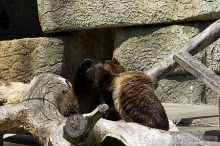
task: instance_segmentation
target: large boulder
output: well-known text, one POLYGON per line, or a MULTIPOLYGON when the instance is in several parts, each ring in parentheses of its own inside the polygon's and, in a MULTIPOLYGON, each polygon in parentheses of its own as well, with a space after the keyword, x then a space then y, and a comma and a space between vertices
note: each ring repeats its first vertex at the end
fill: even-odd
POLYGON ((63 55, 64 49, 64 45, 66 41, 65 39, 60 37, 54 38, 47 38, 41 37, 43 38, 29 38, 7 41, 1 41, 0 44, 0 79, 6 81, 20 81, 25 82, 29 81, 36 75, 45 72, 49 72, 57 74, 61 74, 63 55))
POLYGON ((164 79, 160 80, 158 88, 156 90, 156 94, 161 101, 164 102, 172 103, 189 104, 198 104, 205 103, 206 101, 204 98, 205 85, 200 81, 191 75, 177 75, 173 76, 169 76, 164 79))
MULTIPOLYGON (((155 27, 145 27, 147 26, 139 27, 132 27, 120 28, 116 31, 115 40, 115 49, 113 55, 116 58, 129 70, 138 70, 145 71, 151 68, 154 64, 158 62, 171 53, 182 46, 193 37, 197 35, 201 31, 205 28, 203 24, 190 24, 174 25, 162 27, 161 26, 155 27)), ((202 63, 204 59, 204 52, 196 54, 196 56, 202 63)), ((179 68, 174 72, 180 74, 187 72, 179 68)))
POLYGON ((182 1, 174 0, 162 0, 158 1, 152 0, 107 0, 109 1, 101 0, 76 0, 72 1, 60 0, 38 0, 38 6, 40 21, 43 31, 47 33, 52 32, 58 32, 79 29, 93 28, 114 27, 122 26, 139 25, 147 24, 168 23, 184 21, 197 20, 209 20, 218 19, 220 15, 220 1, 193 0, 180 0, 182 1))
POLYGON ((7 41, 0 41, 0 80, 13 81, 18 81, 25 82, 29 81, 36 75, 43 73, 48 72, 61 75, 71 81, 72 81, 77 67, 84 58, 88 58, 100 61, 104 60, 111 59, 114 46, 114 31, 109 29, 100 29, 98 30, 84 30, 75 32, 70 35, 63 36, 59 37, 48 37, 30 38, 18 39, 7 41))

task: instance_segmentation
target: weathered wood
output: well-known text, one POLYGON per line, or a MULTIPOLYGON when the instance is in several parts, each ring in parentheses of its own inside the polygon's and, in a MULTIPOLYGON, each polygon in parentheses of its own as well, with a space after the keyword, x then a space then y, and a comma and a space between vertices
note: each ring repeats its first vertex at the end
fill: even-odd
MULTIPOLYGON (((213 90, 220 94, 220 77, 211 70, 205 66, 205 65, 201 63, 196 59, 188 53, 186 52, 182 52, 175 54, 173 57, 174 61, 176 61, 179 65, 192 74, 196 77, 200 79, 209 87, 213 90)), ((219 98, 219 124, 220 122, 220 96, 219 98)))
MULTIPOLYGON (((0 90, 0 98, 3 101, 0 107, 1 114, 0 115, 0 134, 11 133, 16 133, 16 131, 21 130, 31 133, 39 142, 42 146, 69 146, 73 144, 78 145, 100 145, 106 138, 115 139, 126 145, 130 146, 147 145, 147 144, 160 145, 162 139, 162 143, 171 144, 176 144, 185 145, 193 142, 197 144, 201 142, 196 138, 194 136, 178 132, 164 131, 146 127, 135 123, 128 123, 121 121, 116 122, 103 119, 99 119, 107 109, 106 105, 99 106, 96 110, 88 114, 79 115, 75 114, 70 117, 69 126, 64 127, 67 119, 61 115, 62 111, 62 107, 68 107, 69 103, 65 106, 67 102, 65 99, 71 99, 70 101, 76 109, 74 99, 74 95, 72 92, 72 85, 62 77, 50 74, 42 74, 33 79, 30 84, 25 84, 24 86, 20 86, 23 90, 16 87, 19 84, 4 84, 0 89, 6 89, 11 92, 5 92, 5 90, 0 90), (66 137, 64 130, 69 133, 69 137, 68 141, 62 136, 66 137), (6 97, 10 97, 11 94, 12 96, 9 100, 14 102, 9 102, 6 97), (78 136, 78 139, 72 140, 78 136)), ((176 129, 176 126, 170 121, 170 129, 176 129)))
MULTIPOLYGON (((130 122, 131 123, 127 123, 123 121, 111 121, 104 119, 97 120, 105 113, 107 109, 107 105, 100 105, 97 109, 92 112, 88 114, 80 115, 73 115, 69 117, 65 126, 64 127, 64 138, 76 146, 99 145, 107 138, 111 139, 110 142, 112 142, 113 139, 119 141, 119 143, 123 144, 127 146, 153 145, 162 145, 165 143, 166 145, 179 144, 180 146, 192 143, 196 144, 201 144, 200 140, 190 134, 182 133, 177 132, 176 126, 169 120, 170 130, 171 131, 166 131, 160 130, 143 126, 139 124, 130 122)), ((113 143, 107 143, 107 145, 115 145, 113 143)))
POLYGON ((212 71, 213 70, 208 69, 205 65, 201 63, 197 60, 192 57, 189 53, 185 52, 181 52, 179 53, 174 55, 174 60, 183 68, 192 74, 196 77, 200 79, 208 86, 215 91, 220 94, 220 76, 219 76, 212 71))
POLYGON ((173 55, 179 52, 187 52, 193 55, 194 55, 201 50, 205 48, 211 44, 215 41, 220 37, 220 19, 214 23, 212 24, 202 32, 193 38, 182 47, 176 49, 176 51, 170 55, 166 57, 158 63, 153 66, 152 68, 145 72, 147 74, 159 80, 165 76, 171 71, 177 67, 177 65, 173 59, 173 55))
POLYGON ((82 145, 92 145, 96 144, 93 133, 92 131, 94 126, 97 122, 104 114, 108 109, 108 106, 105 104, 101 105, 99 105, 94 111, 88 114, 80 115, 81 114, 72 115, 68 118, 66 124, 63 129, 64 133, 63 137, 68 141, 75 145, 75 146, 82 145))
POLYGON ((46 146, 50 145, 53 146, 70 146, 71 144, 62 137, 63 133, 62 129, 65 124, 66 118, 61 115, 62 110, 61 106, 66 106, 63 104, 68 103, 64 100, 69 98, 71 103, 72 101, 74 106, 73 98, 72 87, 65 79, 59 76, 51 74, 41 74, 33 79, 30 84, 14 83, 3 84, 0 88, 0 101, 2 101, 2 105, 0 107, 1 114, 0 115, 0 134, 11 133, 15 133, 19 130, 17 129, 29 132, 43 145, 46 146))
POLYGON ((127 146, 141 146, 152 145, 156 146, 163 145, 177 145, 181 146, 190 145, 193 143, 193 145, 202 145, 201 141, 195 137, 187 133, 173 132, 160 130, 140 125, 136 123, 125 122, 119 121, 111 121, 103 119, 100 119, 95 126, 93 130, 94 135, 98 143, 104 142, 102 141, 107 138, 111 138, 116 139, 122 143, 127 146))

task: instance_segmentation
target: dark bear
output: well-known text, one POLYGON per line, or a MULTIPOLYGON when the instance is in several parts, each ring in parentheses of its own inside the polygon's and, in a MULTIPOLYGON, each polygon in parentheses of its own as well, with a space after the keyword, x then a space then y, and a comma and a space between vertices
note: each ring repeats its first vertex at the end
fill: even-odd
POLYGON ((157 80, 149 76, 142 72, 134 71, 127 72, 123 71, 124 72, 119 74, 115 74, 109 69, 112 67, 105 68, 105 64, 100 63, 92 65, 86 70, 86 75, 89 82, 92 87, 98 95, 100 99, 101 99, 111 107, 113 106, 119 114, 124 121, 130 122, 134 122, 150 127, 165 130, 169 130, 169 124, 167 116, 163 106, 160 101, 155 94, 154 91, 157 85, 157 80))

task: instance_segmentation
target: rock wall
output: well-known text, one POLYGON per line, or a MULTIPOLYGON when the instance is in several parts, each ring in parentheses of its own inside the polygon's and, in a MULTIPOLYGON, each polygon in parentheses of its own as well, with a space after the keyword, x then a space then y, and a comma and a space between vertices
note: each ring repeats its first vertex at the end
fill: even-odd
POLYGON ((136 25, 166 23, 181 22, 185 21, 198 20, 211 20, 219 18, 220 10, 220 1, 216 0, 150 0, 87 0, 76 0, 72 1, 62 0, 38 0, 39 13, 41 25, 44 31, 49 33, 50 32, 68 31, 70 30, 90 28, 91 29, 95 28, 112 27, 125 26, 136 25))
MULTIPOLYGON (((33 76, 43 72, 50 72, 59 74, 72 81, 77 66, 83 58, 91 58, 99 61, 111 58, 113 56, 119 60, 128 70, 139 70, 144 71, 152 67, 152 66, 174 50, 180 47, 220 17, 220 0, 177 0, 173 1, 165 0, 76 0, 33 0, 29 1, 17 0, 0 0, 0 41, 0 79, 8 81, 19 81, 28 82, 33 76)), ((218 95, 197 79, 179 67, 167 77, 159 82, 159 86, 156 93, 163 102, 204 104, 217 104, 217 99, 218 95)), ((195 56, 208 67, 217 73, 220 73, 220 40, 219 40, 195 56)))

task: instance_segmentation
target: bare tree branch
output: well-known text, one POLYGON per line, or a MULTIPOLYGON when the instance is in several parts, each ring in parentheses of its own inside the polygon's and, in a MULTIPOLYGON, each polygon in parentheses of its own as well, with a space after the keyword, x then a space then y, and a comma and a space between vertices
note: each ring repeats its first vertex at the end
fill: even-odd
POLYGON ((171 71, 177 67, 177 65, 173 59, 173 55, 176 53, 181 52, 187 52, 193 55, 194 55, 211 44, 215 41, 220 37, 220 19, 214 23, 212 24, 202 32, 193 38, 187 43, 182 47, 176 49, 176 52, 166 57, 161 61, 153 66, 152 68, 145 72, 147 74, 153 77, 158 80, 162 79, 164 77, 171 71))

